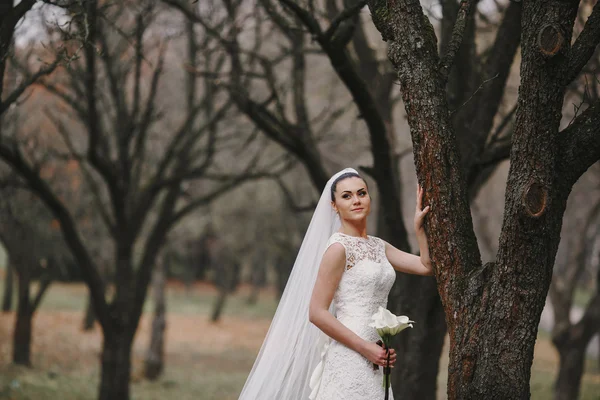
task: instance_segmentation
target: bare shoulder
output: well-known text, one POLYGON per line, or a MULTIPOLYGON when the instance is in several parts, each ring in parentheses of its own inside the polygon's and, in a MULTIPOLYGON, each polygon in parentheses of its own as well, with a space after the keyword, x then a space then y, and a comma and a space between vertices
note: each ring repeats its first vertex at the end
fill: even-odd
POLYGON ((380 240, 384 243, 386 254, 388 254, 389 256, 390 253, 398 255, 404 255, 409 254, 411 253, 407 253, 397 248, 388 242, 382 239, 378 239, 380 240))
POLYGON ((346 252, 345 248, 342 244, 338 242, 334 242, 327 248, 323 256, 324 261, 326 259, 330 261, 337 261, 341 260, 345 261, 346 254, 344 253, 346 252))
POLYGON ((385 246, 386 252, 389 249, 395 249, 395 247, 386 241, 378 237, 374 237, 374 238, 385 246))

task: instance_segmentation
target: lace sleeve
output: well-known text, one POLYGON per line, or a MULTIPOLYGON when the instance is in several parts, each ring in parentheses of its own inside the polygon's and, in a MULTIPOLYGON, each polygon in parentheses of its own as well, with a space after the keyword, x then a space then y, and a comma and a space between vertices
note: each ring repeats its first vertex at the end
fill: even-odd
POLYGON ((354 266, 356 262, 356 258, 352 250, 352 246, 347 242, 346 237, 335 232, 330 238, 327 244, 328 249, 332 244, 337 243, 342 244, 345 250, 346 259, 346 263, 345 270, 349 270, 354 266))

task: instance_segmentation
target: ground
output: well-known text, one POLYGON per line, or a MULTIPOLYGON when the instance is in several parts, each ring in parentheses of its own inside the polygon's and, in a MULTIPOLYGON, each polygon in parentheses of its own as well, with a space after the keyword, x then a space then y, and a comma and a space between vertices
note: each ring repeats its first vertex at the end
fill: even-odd
MULTIPOLYGON (((269 319, 276 307, 273 292, 264 291, 256 305, 247 305, 249 289, 243 288, 229 300, 221 321, 216 324, 210 323, 208 318, 216 292, 207 284, 198 284, 186 290, 182 285, 172 282, 168 288, 168 319, 166 349, 166 372, 156 383, 143 380, 143 366, 144 354, 149 341, 149 329, 152 315, 150 303, 136 336, 133 358, 132 397, 139 400, 175 399, 182 400, 237 399, 242 386, 269 326, 269 319)), ((99 327, 88 333, 82 332, 81 327, 87 292, 82 284, 55 284, 51 288, 34 320, 34 328, 32 368, 17 367, 10 364, 11 342, 14 313, 0 314, 0 400, 50 399, 73 400, 96 399, 99 376, 99 354, 101 347, 101 333, 99 327)), ((539 334, 532 376, 532 399, 551 399, 552 386, 557 364, 557 356, 546 335, 539 334)), ((581 400, 598 400, 600 391, 600 374, 597 361, 589 361, 581 400)), ((440 373, 440 399, 444 399, 445 372, 440 373)), ((447 357, 443 358, 442 372, 447 364, 447 357)))

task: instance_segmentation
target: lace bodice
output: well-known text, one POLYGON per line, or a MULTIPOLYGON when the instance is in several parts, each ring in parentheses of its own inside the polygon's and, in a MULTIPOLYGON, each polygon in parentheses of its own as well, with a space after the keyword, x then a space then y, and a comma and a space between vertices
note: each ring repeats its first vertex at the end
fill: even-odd
POLYGON ((379 306, 386 306, 388 294, 395 280, 395 272, 385 256, 385 241, 372 236, 366 238, 350 236, 340 233, 334 233, 329 240, 328 247, 334 243, 339 243, 344 246, 346 254, 346 270, 341 279, 333 300, 336 317, 343 323, 364 339, 369 340, 377 339, 377 334, 373 328, 368 327, 372 315, 378 311, 379 306))
MULTIPOLYGON (((340 233, 334 233, 329 240, 327 247, 335 243, 343 244, 346 255, 346 267, 333 298, 333 306, 336 318, 364 340, 374 342, 380 339, 375 329, 369 326, 372 315, 376 313, 379 307, 386 307, 388 294, 395 280, 395 273, 385 254, 385 241, 372 236, 366 238, 350 236, 340 233)), ((322 351, 322 362, 317 368, 311 379, 311 386, 313 390, 312 399, 323 400, 343 399, 348 400, 358 400, 376 398, 381 394, 381 372, 373 370, 370 362, 360 354, 339 343, 328 339, 322 351)))

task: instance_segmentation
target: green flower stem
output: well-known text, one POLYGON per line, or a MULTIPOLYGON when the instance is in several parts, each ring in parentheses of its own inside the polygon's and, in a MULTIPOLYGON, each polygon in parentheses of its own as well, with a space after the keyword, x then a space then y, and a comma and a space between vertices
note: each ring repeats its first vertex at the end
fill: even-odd
POLYGON ((383 383, 385 390, 385 400, 389 399, 390 376, 391 371, 391 367, 389 366, 390 356, 390 350, 389 352, 390 347, 391 335, 386 335, 382 337, 385 347, 387 354, 387 366, 384 367, 383 372, 384 376, 383 377, 383 383))

